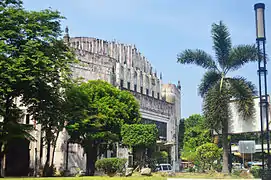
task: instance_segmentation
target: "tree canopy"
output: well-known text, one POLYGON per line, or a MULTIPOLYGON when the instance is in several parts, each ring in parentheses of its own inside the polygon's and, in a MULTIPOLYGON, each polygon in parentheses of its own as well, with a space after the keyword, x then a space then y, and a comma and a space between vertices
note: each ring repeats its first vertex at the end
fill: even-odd
POLYGON ((194 161, 196 158, 196 148, 206 143, 212 142, 211 141, 211 133, 210 129, 205 126, 205 118, 202 116, 198 114, 194 114, 188 117, 189 118, 184 119, 185 130, 184 135, 184 145, 183 150, 181 154, 181 157, 186 159, 190 161, 194 161))
POLYGON ((151 146, 155 144, 158 136, 158 130, 155 124, 134 124, 130 125, 124 125, 121 132, 122 140, 123 144, 128 145, 131 147, 141 147, 146 148, 151 146))
MULTIPOLYGON (((11 123, 20 118, 23 112, 17 114, 16 118, 14 112, 18 112, 19 105, 26 106, 29 114, 44 128, 49 132, 47 125, 52 126, 53 123, 54 128, 60 127, 58 123, 60 118, 63 122, 63 117, 55 118, 61 114, 58 110, 62 109, 58 107, 61 100, 59 95, 62 83, 67 81, 70 70, 70 63, 76 62, 73 54, 68 47, 62 40, 61 20, 64 19, 58 11, 54 11, 50 9, 46 9, 41 11, 29 11, 24 9, 22 1, 18 0, 4 0, 0 2, 0 114, 3 118, 3 122, 0 127, 2 132, 0 138, 1 150, 5 149, 6 139, 5 135, 13 136, 15 126, 22 131, 16 131, 21 133, 21 137, 29 137, 28 131, 23 131, 23 127, 18 123, 14 123, 11 127, 11 123)), ((3 155, 2 151, 0 160, 3 155)))
POLYGON ((140 122, 139 104, 132 94, 127 91, 121 91, 105 81, 97 80, 91 80, 93 81, 84 82, 78 85, 71 86, 66 92, 67 102, 67 109, 69 110, 68 123, 67 129, 70 135, 70 140, 80 144, 84 147, 87 154, 87 173, 92 176, 94 172, 94 165, 97 158, 97 147, 102 143, 116 142, 120 140, 121 129, 124 124, 131 124, 140 122))
POLYGON ((223 155, 223 173, 229 173, 228 162, 228 121, 231 116, 231 112, 229 108, 229 104, 232 99, 235 99, 238 105, 238 112, 245 118, 252 117, 254 113, 254 103, 253 98, 256 94, 256 88, 251 82, 244 78, 239 76, 235 77, 230 77, 227 73, 238 70, 246 64, 257 60, 258 51, 254 44, 250 45, 241 45, 233 46, 232 43, 230 33, 226 25, 221 21, 218 23, 213 23, 211 32, 213 41, 213 51, 214 49, 216 59, 207 53, 199 49, 193 50, 189 49, 185 50, 178 54, 177 61, 182 64, 194 64, 207 70, 203 77, 200 85, 199 86, 199 93, 204 99, 203 111, 208 125, 213 129, 217 131, 222 130, 222 143, 224 152, 223 155))
MULTIPOLYGON (((122 128, 121 134, 122 138, 122 143, 132 148, 133 149, 134 159, 134 164, 138 164, 141 167, 145 165, 146 161, 149 161, 149 165, 152 166, 152 163, 150 159, 148 159, 152 156, 148 156, 151 154, 148 154, 148 150, 152 150, 154 146, 155 148, 157 137, 158 139, 158 130, 155 124, 134 124, 130 125, 124 125, 122 128)), ((159 159, 154 155, 158 153, 154 153, 153 156, 154 158, 159 159)))

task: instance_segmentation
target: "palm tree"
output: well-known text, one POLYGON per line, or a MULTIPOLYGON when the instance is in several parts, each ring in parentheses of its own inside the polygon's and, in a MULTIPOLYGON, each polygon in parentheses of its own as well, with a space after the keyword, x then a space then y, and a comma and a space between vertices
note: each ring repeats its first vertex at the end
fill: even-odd
POLYGON ((178 54, 177 61, 182 64, 194 64, 204 68, 208 71, 204 75, 199 86, 199 93, 204 100, 203 111, 209 126, 217 132, 222 132, 223 160, 223 166, 222 173, 229 173, 228 162, 228 151, 229 147, 228 140, 228 130, 229 120, 231 116, 231 112, 229 108, 229 104, 233 99, 236 100, 238 111, 245 118, 249 118, 253 116, 255 111, 253 98, 257 93, 254 85, 242 77, 231 77, 227 76, 229 72, 235 71, 237 70, 247 63, 256 61, 257 57, 257 48, 253 45, 244 45, 232 46, 230 34, 226 25, 221 21, 217 24, 213 23, 211 32, 213 41, 213 47, 216 59, 214 59, 207 53, 199 49, 193 50, 188 49, 178 54))

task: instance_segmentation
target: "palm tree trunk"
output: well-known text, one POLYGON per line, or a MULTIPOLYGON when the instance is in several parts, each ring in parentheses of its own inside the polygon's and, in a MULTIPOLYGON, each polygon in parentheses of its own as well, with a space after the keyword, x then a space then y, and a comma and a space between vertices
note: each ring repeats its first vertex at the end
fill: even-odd
POLYGON ((221 123, 223 124, 222 131, 222 139, 223 155, 223 164, 222 173, 229 174, 229 165, 228 161, 229 163, 228 156, 229 158, 228 154, 229 148, 228 143, 229 145, 228 140, 228 122, 229 121, 225 120, 221 123))

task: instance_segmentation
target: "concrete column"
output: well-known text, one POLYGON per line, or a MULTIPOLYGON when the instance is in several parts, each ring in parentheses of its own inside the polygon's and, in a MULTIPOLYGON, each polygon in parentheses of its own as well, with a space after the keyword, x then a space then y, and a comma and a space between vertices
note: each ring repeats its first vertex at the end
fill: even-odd
POLYGON ((91 52, 94 53, 94 40, 92 40, 91 43, 91 52))
POLYGON ((105 54, 104 43, 103 39, 102 41, 101 39, 101 51, 103 55, 105 54))
POLYGON ((91 47, 90 49, 90 42, 89 41, 85 41, 87 42, 87 51, 90 51, 91 47))
POLYGON ((120 63, 122 63, 122 55, 121 46, 122 45, 118 44, 118 48, 119 54, 118 58, 120 63))
POLYGON ((113 43, 111 41, 110 45, 110 49, 109 47, 110 51, 109 57, 110 55, 110 57, 114 57, 113 52, 113 43))
POLYGON ((99 40, 97 38, 96 43, 96 53, 99 53, 99 40))

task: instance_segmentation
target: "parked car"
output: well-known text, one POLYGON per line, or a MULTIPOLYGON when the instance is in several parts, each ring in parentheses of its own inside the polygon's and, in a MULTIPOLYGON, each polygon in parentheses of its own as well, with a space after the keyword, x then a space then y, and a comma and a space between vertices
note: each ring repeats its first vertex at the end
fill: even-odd
POLYGON ((159 172, 172 172, 172 166, 169 164, 157 164, 156 167, 156 171, 159 172))

